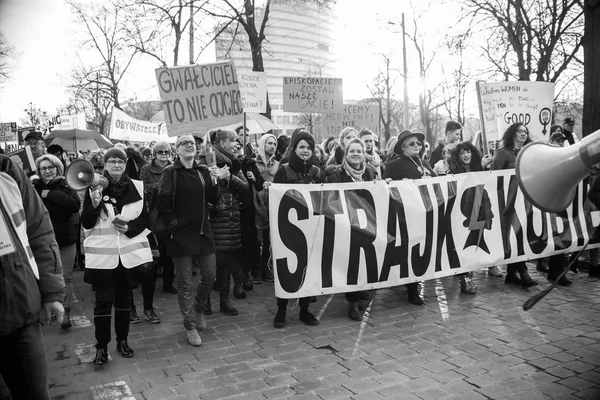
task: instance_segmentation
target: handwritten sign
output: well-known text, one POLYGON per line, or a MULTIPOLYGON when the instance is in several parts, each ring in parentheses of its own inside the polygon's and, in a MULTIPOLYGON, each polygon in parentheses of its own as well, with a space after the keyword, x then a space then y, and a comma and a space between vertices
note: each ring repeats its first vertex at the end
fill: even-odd
POLYGON ((148 143, 152 141, 165 141, 167 135, 161 135, 161 123, 157 123, 135 119, 119 109, 114 107, 111 114, 110 131, 110 138, 118 140, 148 143))
POLYGON ((550 129, 552 122, 552 113, 555 83, 526 81, 506 82, 483 82, 479 83, 480 102, 479 106, 482 112, 485 131, 487 140, 500 140, 507 127, 515 123, 520 122, 528 128, 531 141, 548 141, 550 129))
POLYGON ((283 77, 283 111, 288 112, 323 113, 341 111, 343 106, 342 79, 336 78, 310 77, 283 77))
POLYGON ((77 129, 86 129, 86 123, 85 114, 79 113, 80 114, 68 115, 60 115, 60 124, 57 128, 62 130, 77 129))
POLYGON ((253 71, 248 72, 241 72, 239 75, 239 84, 244 112, 249 113, 262 113, 266 112, 267 77, 266 72, 253 71))
POLYGON ((359 131, 363 126, 370 130, 375 134, 379 134, 379 107, 375 104, 343 104, 343 111, 327 113, 324 116, 324 128, 327 136, 337 136, 343 128, 348 127, 348 126, 357 128, 359 131))
POLYGON ((184 134, 190 134, 238 122, 243 112, 241 95, 234 64, 230 61, 208 64, 156 69, 156 78, 169 136, 178 136, 184 134))
POLYGON ((10 122, 8 123, 0 123, 0 142, 15 141, 17 141, 18 137, 17 135, 18 131, 16 122, 10 122))

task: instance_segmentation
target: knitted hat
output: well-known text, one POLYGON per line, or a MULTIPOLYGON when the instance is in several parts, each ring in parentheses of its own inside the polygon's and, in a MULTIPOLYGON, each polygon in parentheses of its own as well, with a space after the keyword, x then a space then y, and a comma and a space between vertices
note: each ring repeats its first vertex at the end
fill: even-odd
POLYGON ((315 145, 314 137, 307 131, 305 130, 298 130, 292 134, 291 140, 289 145, 292 151, 295 151, 298 144, 301 140, 306 140, 310 148, 314 151, 315 145))

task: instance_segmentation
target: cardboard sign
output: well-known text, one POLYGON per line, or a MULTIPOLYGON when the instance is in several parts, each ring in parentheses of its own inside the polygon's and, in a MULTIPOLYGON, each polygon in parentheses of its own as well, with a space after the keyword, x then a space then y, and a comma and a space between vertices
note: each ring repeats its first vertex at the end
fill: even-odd
POLYGON ((25 173, 28 176, 34 175, 36 172, 36 166, 34 158, 31 150, 31 146, 27 144, 27 146, 6 155, 14 162, 20 166, 20 167, 25 173))
POLYGON ((267 76, 265 72, 253 71, 248 72, 241 72, 239 75, 239 84, 244 112, 249 113, 262 113, 266 112, 267 80, 267 76))
POLYGON ((323 113, 339 111, 343 110, 342 79, 336 78, 310 77, 283 77, 283 111, 288 112, 319 113, 323 113))
POLYGON ((85 114, 81 113, 80 114, 68 115, 60 115, 60 125, 56 128, 62 130, 77 129, 86 129, 86 121, 85 114))
MULTIPOLYGON (((535 259, 581 249, 600 223, 600 212, 585 202, 587 192, 581 183, 573 205, 562 214, 552 214, 541 211, 525 201, 517 185, 513 170, 479 172, 417 180, 327 184, 272 184, 269 189, 269 215, 273 260, 276 278, 275 291, 277 297, 292 298, 383 288, 459 274, 496 265, 535 259)), ((588 248, 594 248, 600 245, 592 240, 588 248)))
POLYGON ((0 123, 0 142, 17 141, 18 139, 18 131, 16 122, 10 122, 8 123, 0 123))
POLYGON ((164 141, 168 137, 165 135, 161 135, 161 123, 156 123, 148 121, 139 120, 131 117, 121 110, 117 108, 113 107, 111 115, 110 126, 110 139, 136 142, 149 143, 152 141, 164 141))
POLYGON ((520 81, 506 82, 482 82, 478 83, 480 101, 479 106, 483 118, 486 140, 500 140, 506 129, 514 123, 520 122, 528 128, 531 141, 548 141, 550 129, 552 122, 552 114, 555 83, 528 81, 520 81))
POLYGON ((379 134, 379 108, 377 104, 344 104, 342 112, 332 112, 324 114, 324 126, 326 136, 333 136, 337 137, 342 129, 349 126, 355 128, 359 131, 363 126, 370 130, 375 134, 379 134))
POLYGON ((241 94, 239 88, 238 80, 233 62, 227 61, 210 64, 156 69, 156 78, 169 136, 178 136, 184 134, 191 134, 205 131, 209 129, 238 122, 243 113, 241 94))

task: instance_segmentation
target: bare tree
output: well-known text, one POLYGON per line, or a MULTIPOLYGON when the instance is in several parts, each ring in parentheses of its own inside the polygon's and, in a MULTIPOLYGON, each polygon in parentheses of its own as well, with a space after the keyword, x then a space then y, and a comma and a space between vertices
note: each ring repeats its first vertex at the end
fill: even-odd
MULTIPOLYGON (((459 61, 451 70, 452 80, 444 80, 442 88, 445 101, 445 107, 448 114, 449 118, 464 124, 465 120, 465 107, 466 91, 468 86, 471 82, 471 73, 464 61, 467 48, 471 38, 470 29, 457 35, 446 37, 446 45, 450 55, 455 57, 459 61)), ((441 69, 444 70, 443 64, 441 69)))
POLYGON ((507 79, 530 80, 556 82, 573 61, 581 66, 583 61, 577 57, 582 45, 583 23, 583 11, 578 0, 462 0, 469 16, 474 18, 478 26, 483 26, 480 32, 483 37, 489 38, 482 50, 495 69, 507 79))
POLYGON ((81 60, 69 73, 67 86, 77 107, 84 110, 88 123, 97 128, 101 133, 105 133, 105 124, 111 106, 121 108, 119 99, 121 82, 137 53, 126 46, 122 24, 125 23, 122 10, 117 4, 113 3, 98 6, 81 4, 68 0, 68 3, 82 23, 85 38, 81 44, 82 51, 89 51, 91 57, 98 61, 92 65, 81 60))
POLYGON ((9 79, 10 75, 12 61, 14 61, 16 57, 16 54, 13 46, 10 45, 7 39, 4 34, 0 30, 0 84, 9 79))
POLYGON ((582 128, 584 137, 600 128, 600 102, 598 98, 598 93, 600 93, 600 61, 600 0, 585 0, 584 8, 585 14, 585 29, 584 52, 585 56, 584 75, 583 114, 582 128))
POLYGON ((393 120, 394 110, 394 104, 397 103, 393 98, 392 92, 396 78, 391 76, 391 70, 390 66, 391 62, 390 56, 385 54, 381 54, 384 64, 384 68, 379 70, 378 74, 374 79, 371 85, 367 85, 368 88, 374 100, 378 105, 380 111, 379 116, 380 122, 383 127, 384 138, 384 142, 387 143, 391 136, 391 128, 393 120))

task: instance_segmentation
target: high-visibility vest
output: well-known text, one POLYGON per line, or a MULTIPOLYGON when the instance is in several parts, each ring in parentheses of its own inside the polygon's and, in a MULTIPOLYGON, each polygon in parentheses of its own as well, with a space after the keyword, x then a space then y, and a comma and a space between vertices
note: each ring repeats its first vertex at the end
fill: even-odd
POLYGON ((39 279, 39 270, 29 243, 27 232, 27 225, 21 193, 17 183, 8 173, 0 171, 0 212, 2 212, 2 217, 7 225, 11 225, 6 227, 11 237, 14 246, 22 246, 27 256, 28 262, 36 278, 39 279))
MULTIPOLYGON (((112 222, 115 217, 114 207, 110 204, 104 203, 106 211, 102 210, 95 226, 91 229, 84 229, 85 236, 84 247, 86 262, 86 268, 97 269, 113 269, 117 267, 120 260, 124 267, 130 269, 152 261, 152 254, 147 236, 151 232, 147 229, 131 239, 124 234, 119 233, 112 222)), ((143 196, 143 182, 136 180, 131 180, 142 198, 143 199, 123 206, 120 214, 130 221, 136 218, 141 214, 144 205, 143 196)))

